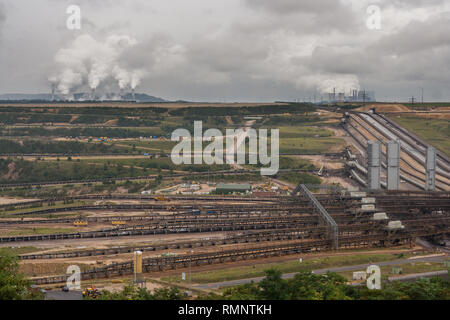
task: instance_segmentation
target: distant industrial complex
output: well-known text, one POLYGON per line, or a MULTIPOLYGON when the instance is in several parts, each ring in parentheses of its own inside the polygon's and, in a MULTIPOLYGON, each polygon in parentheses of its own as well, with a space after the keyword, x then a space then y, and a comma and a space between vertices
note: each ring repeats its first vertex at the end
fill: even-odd
POLYGON ((334 89, 333 92, 328 93, 328 102, 334 103, 337 102, 376 102, 375 93, 374 91, 359 90, 351 90, 350 94, 348 95, 342 92, 336 92, 336 89, 334 89))

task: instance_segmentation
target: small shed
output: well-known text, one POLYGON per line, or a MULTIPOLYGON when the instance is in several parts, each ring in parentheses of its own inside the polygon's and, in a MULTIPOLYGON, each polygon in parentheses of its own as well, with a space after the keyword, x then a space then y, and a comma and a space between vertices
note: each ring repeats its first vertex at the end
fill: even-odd
POLYGON ((250 184, 218 184, 216 187, 216 193, 222 194, 237 193, 244 193, 249 192, 253 189, 252 188, 250 184))

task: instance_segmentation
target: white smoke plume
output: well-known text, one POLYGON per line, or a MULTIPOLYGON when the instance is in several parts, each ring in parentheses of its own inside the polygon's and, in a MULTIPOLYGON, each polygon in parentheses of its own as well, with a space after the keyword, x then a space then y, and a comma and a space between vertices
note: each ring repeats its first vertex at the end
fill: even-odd
POLYGON ((360 91, 360 85, 358 77, 355 75, 338 75, 331 77, 322 79, 318 84, 318 90, 322 93, 331 93, 335 89, 337 93, 345 93, 352 89, 360 91))
POLYGON ((116 81, 117 80, 119 87, 122 90, 128 88, 130 85, 131 79, 130 81, 130 76, 128 71, 118 66, 115 66, 113 70, 113 74, 116 81))
POLYGON ((132 89, 134 90, 138 86, 139 86, 142 80, 142 79, 146 74, 146 72, 142 70, 133 70, 133 71, 131 74, 131 80, 130 84, 132 89))
POLYGON ((128 36, 122 35, 112 35, 107 37, 105 41, 98 41, 88 34, 78 36, 67 48, 60 49, 55 56, 56 70, 49 78, 50 84, 55 84, 58 92, 65 95, 72 93, 75 89, 87 85, 91 90, 95 90, 106 81, 115 80, 120 89, 135 88, 139 85, 143 77, 146 73, 142 70, 127 70, 121 66, 126 64, 126 57, 123 53, 128 49, 138 44, 137 40, 128 36))

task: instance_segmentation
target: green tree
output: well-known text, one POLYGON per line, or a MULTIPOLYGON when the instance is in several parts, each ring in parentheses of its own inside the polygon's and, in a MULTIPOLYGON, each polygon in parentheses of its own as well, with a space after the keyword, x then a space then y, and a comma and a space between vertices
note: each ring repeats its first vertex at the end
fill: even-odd
POLYGON ((284 300, 288 298, 288 294, 287 290, 288 286, 287 281, 282 279, 282 275, 281 271, 274 269, 270 269, 266 271, 266 276, 259 284, 260 290, 261 288, 260 295, 261 299, 274 300, 284 300))
MULTIPOLYGON (((98 298, 98 299, 103 300, 182 300, 185 296, 179 289, 174 287, 170 288, 158 288, 151 292, 144 288, 137 288, 131 281, 128 285, 124 286, 122 290, 118 292, 112 293, 106 290, 103 290, 98 298)), ((93 299, 88 297, 85 299, 93 299)))
POLYGON ((328 273, 324 275, 318 275, 307 272, 303 272, 296 275, 293 279, 288 282, 289 299, 294 300, 347 300, 351 298, 346 295, 345 289, 347 287, 345 278, 335 273, 328 273))
POLYGON ((0 300, 20 300, 32 298, 29 290, 30 286, 29 282, 25 278, 23 274, 19 272, 19 259, 18 257, 6 252, 0 252, 0 300))
MULTIPOLYGON (((223 293, 222 298, 228 300, 258 300, 260 296, 260 289, 257 283, 252 282, 250 283, 239 286, 227 288, 223 293)), ((205 297, 208 298, 210 297, 205 297)))

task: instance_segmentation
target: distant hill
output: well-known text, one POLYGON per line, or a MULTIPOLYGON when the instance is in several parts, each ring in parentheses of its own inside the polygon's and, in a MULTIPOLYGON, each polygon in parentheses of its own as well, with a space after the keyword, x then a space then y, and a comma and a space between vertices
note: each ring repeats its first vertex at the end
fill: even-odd
MULTIPOLYGON (((161 98, 156 97, 145 94, 141 94, 137 93, 134 95, 136 96, 136 100, 140 102, 162 102, 160 103, 166 102, 170 102, 161 98)), ((132 94, 130 93, 124 95, 123 100, 132 101, 132 94)))
MULTIPOLYGON (((0 101, 51 101, 52 97, 51 94, 0 94, 0 101)), ((136 93, 135 95, 137 102, 150 103, 160 103, 169 102, 169 101, 142 93, 136 93)), ((107 94, 103 97, 101 97, 101 101, 116 101, 121 100, 117 95, 107 94)), ((85 93, 77 93, 73 95, 76 101, 89 99, 89 94, 85 93)), ((127 93, 129 94, 125 94, 122 100, 126 101, 133 101, 132 93, 127 93)), ((61 97, 56 96, 55 99, 57 101, 64 101, 61 97)), ((100 100, 99 96, 96 100, 100 100)))
POLYGON ((51 94, 0 94, 0 100, 10 100, 15 101, 34 100, 51 100, 51 94))

